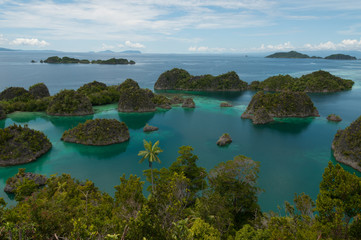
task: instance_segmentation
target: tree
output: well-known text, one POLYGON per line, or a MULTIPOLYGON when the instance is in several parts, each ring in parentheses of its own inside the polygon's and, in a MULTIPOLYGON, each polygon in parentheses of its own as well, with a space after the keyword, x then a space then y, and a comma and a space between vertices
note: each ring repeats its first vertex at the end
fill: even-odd
POLYGON ((153 146, 151 141, 147 142, 146 140, 143 140, 145 150, 141 151, 139 151, 138 156, 142 156, 140 163, 141 163, 146 159, 148 159, 149 166, 151 170, 152 188, 152 193, 154 194, 153 174, 153 170, 152 168, 153 162, 156 162, 161 163, 161 162, 158 156, 159 152, 160 153, 164 151, 158 147, 159 143, 159 141, 155 142, 153 146))

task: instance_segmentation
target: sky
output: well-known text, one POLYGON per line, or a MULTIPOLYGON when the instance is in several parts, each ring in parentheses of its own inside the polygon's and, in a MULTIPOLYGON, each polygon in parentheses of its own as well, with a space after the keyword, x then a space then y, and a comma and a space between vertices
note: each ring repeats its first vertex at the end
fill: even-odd
POLYGON ((241 53, 258 52, 335 50, 340 51, 361 51, 361 0, 355 0, 168 0, 53 0, 0 0, 0 47, 15 49, 36 50, 54 50, 74 52, 100 51, 109 50, 115 51, 134 50, 150 53, 241 53))

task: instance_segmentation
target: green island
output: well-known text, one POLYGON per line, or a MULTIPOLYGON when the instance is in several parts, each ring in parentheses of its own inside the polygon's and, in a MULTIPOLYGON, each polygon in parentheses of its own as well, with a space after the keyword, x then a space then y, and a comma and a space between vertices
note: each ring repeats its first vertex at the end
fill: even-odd
POLYGON ((5 119, 6 118, 6 114, 2 106, 0 104, 0 120, 5 119))
POLYGON ((77 116, 88 115, 93 114, 93 110, 92 105, 89 99, 84 95, 73 90, 62 90, 54 96, 50 102, 46 111, 47 115, 62 116, 77 116))
POLYGON ((200 76, 193 76, 183 69, 175 68, 165 72, 160 75, 154 86, 154 90, 173 90, 196 91, 236 91, 247 90, 248 84, 240 79, 238 75, 233 71, 217 76, 213 76, 209 74, 200 76))
POLYGON ((134 64, 136 63, 132 60, 129 61, 129 60, 121 58, 117 59, 118 58, 113 58, 106 60, 92 60, 92 61, 85 59, 81 59, 66 57, 66 56, 62 58, 57 56, 54 56, 50 57, 45 60, 41 60, 41 63, 60 64, 106 64, 110 64, 114 65, 119 64, 134 64))
POLYGON ((250 89, 253 90, 276 91, 300 91, 317 93, 320 92, 336 92, 341 91, 350 90, 355 83, 351 80, 343 79, 329 73, 325 71, 319 70, 302 76, 299 78, 295 78, 289 75, 279 75, 270 77, 261 82, 255 81, 250 84, 250 89))
POLYGON ((336 134, 332 143, 333 154, 336 160, 337 161, 345 164, 361 172, 361 117, 360 117, 349 125, 346 129, 342 130, 338 130, 336 134))
POLYGON ((254 124, 264 124, 270 122, 274 120, 273 118, 278 118, 297 117, 301 118, 308 117, 319 117, 318 111, 314 105, 310 97, 306 93, 302 92, 289 92, 269 93, 265 93, 261 91, 255 94, 252 98, 247 108, 241 117, 247 119, 252 119, 254 124))
POLYGON ((296 51, 292 51, 288 52, 278 52, 267 56, 264 58, 306 58, 323 59, 320 57, 314 56, 310 57, 309 55, 300 53, 296 51))
MULTIPOLYGON (((357 240, 361 238, 361 206, 360 197, 361 191, 360 178, 346 171, 339 165, 334 165, 330 162, 324 171, 318 196, 315 202, 306 193, 295 193, 293 203, 286 202, 279 212, 262 212, 258 202, 258 194, 263 191, 258 186, 258 178, 260 171, 260 164, 243 155, 237 155, 233 159, 220 163, 208 172, 197 164, 198 156, 194 154, 192 146, 181 146, 178 151, 179 155, 168 168, 155 169, 152 164, 161 163, 159 155, 162 151, 158 145, 159 141, 154 144, 144 141, 144 150, 139 152, 138 156, 143 156, 142 160, 148 161, 150 169, 143 171, 149 188, 144 190, 145 183, 137 175, 121 176, 119 185, 114 186, 115 192, 114 197, 98 189, 92 181, 74 179, 69 174, 53 175, 48 178, 44 187, 39 188, 34 179, 17 180, 15 194, 16 206, 6 207, 5 201, 0 197, 0 239, 90 239, 173 240, 277 240, 281 239, 302 240, 316 239, 357 240)), ((15 179, 25 171, 20 169, 15 179)), ((9 181, 15 181, 12 177, 9 181)))
POLYGON ((336 60, 357 60, 357 58, 353 56, 342 54, 334 54, 330 55, 326 57, 325 58, 325 59, 336 60))
POLYGON ((101 146, 114 144, 123 142, 128 141, 130 137, 127 125, 123 122, 113 119, 97 119, 93 120, 88 120, 84 123, 80 123, 75 127, 64 132, 61 138, 61 140, 68 142, 76 143, 86 145, 92 145, 101 146))
POLYGON ((77 92, 84 95, 89 98, 90 101, 93 106, 96 105, 102 105, 114 103, 118 102, 120 94, 119 91, 118 86, 112 85, 114 86, 107 86, 106 84, 96 81, 94 81, 89 83, 85 84, 78 89, 77 88, 77 92))
POLYGON ((42 132, 31 129, 29 129, 26 124, 24 127, 15 124, 0 130, 0 166, 10 166, 22 164, 27 163, 34 161, 41 156, 47 152, 51 149, 52 145, 49 140, 42 132))

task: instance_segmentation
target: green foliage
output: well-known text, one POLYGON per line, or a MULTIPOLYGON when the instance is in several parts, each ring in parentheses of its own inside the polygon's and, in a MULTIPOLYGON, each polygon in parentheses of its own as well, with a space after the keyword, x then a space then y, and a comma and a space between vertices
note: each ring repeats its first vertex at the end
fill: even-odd
POLYGON ((311 58, 308 56, 309 55, 303 54, 295 51, 292 51, 288 52, 279 52, 266 56, 266 58, 311 58))
POLYGON ((221 237, 219 231, 214 228, 209 224, 201 219, 197 218, 193 223, 192 227, 190 229, 190 235, 191 239, 198 240, 217 240, 221 239, 221 237))
POLYGON ((198 76, 194 76, 190 75, 187 71, 182 69, 175 68, 165 72, 160 75, 154 87, 156 89, 163 89, 186 90, 195 90, 216 91, 239 90, 245 90, 249 84, 239 79, 239 76, 233 71, 218 76, 206 75, 198 76))
POLYGON ((88 120, 84 123, 80 123, 75 127, 64 132, 61 139, 65 141, 78 143, 88 145, 107 145, 127 141, 130 137, 128 128, 126 124, 115 119, 97 119, 93 120, 88 120))
POLYGON ((2 166, 13 165, 27 162, 35 159, 41 155, 49 150, 52 146, 49 140, 42 132, 30 129, 29 129, 27 125, 23 127, 15 124, 0 130, 0 165, 2 166))
POLYGON ((47 114, 52 115, 60 115, 60 116, 64 115, 68 116, 77 115, 85 115, 92 114, 93 111, 91 103, 87 97, 73 90, 62 90, 54 96, 49 105, 47 109, 47 114))
POLYGON ((247 224, 246 224, 236 233, 235 240, 266 240, 270 239, 270 233, 268 229, 265 230, 261 229, 254 229, 251 225, 247 224))
POLYGON ((82 60, 74 58, 66 57, 61 58, 57 56, 52 56, 43 61, 43 62, 47 63, 58 64, 67 64, 72 63, 89 64, 89 63, 96 64, 134 64, 136 63, 132 60, 128 61, 127 59, 119 58, 120 59, 113 58, 106 60, 92 60, 90 63, 90 61, 86 59, 82 59, 82 60))
POLYGON ((30 88, 29 86, 29 93, 34 96, 34 97, 38 99, 39 98, 50 97, 50 95, 49 91, 47 87, 44 83, 38 83, 34 85, 33 84, 30 88))
POLYGON ((129 88, 130 89, 125 89, 120 91, 120 96, 118 106, 118 111, 123 112, 152 112, 156 110, 155 105, 152 100, 154 96, 153 92, 149 89, 145 89, 129 88))
POLYGON ((325 58, 325 59, 340 60, 356 60, 356 57, 350 56, 351 55, 339 54, 333 54, 331 55, 330 55, 326 57, 325 58))

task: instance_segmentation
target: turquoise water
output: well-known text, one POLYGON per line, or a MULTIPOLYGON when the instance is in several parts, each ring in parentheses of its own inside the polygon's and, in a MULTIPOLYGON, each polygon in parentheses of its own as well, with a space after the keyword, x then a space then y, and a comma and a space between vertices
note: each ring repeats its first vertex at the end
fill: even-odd
MULTIPOLYGON (((176 159, 178 148, 183 145, 192 145, 199 158, 199 164, 209 170, 222 161, 229 160, 240 154, 245 155, 261 163, 259 186, 266 191, 259 196, 261 206, 264 211, 274 210, 285 201, 292 201, 294 194, 304 192, 316 198, 323 171, 329 161, 333 159, 330 146, 337 130, 344 128, 361 115, 361 65, 359 61, 294 60, 253 58, 245 58, 241 56, 225 55, 206 56, 178 55, 136 55, 127 57, 138 62, 133 69, 128 66, 98 66, 30 64, 27 59, 45 59, 43 55, 37 54, 19 55, 0 54, 0 70, 3 75, 0 84, 0 90, 10 85, 27 87, 35 82, 43 81, 48 85, 52 94, 63 88, 76 88, 86 82, 94 80, 102 81, 112 84, 118 83, 129 77, 138 81, 142 87, 152 87, 157 78, 162 71, 176 67, 184 68, 193 74, 207 73, 218 74, 234 69, 245 81, 262 80, 268 76, 285 73, 297 76, 321 69, 329 71, 336 75, 354 80, 356 84, 353 90, 341 93, 310 95, 322 117, 299 119, 281 119, 265 126, 255 126, 248 120, 239 118, 255 92, 249 91, 238 93, 185 93, 194 96, 197 107, 193 109, 174 108, 170 110, 159 110, 153 113, 129 114, 118 113, 115 105, 95 107, 95 114, 87 117, 52 117, 42 113, 17 113, 9 114, 7 120, 0 120, 0 128, 15 124, 27 124, 32 128, 43 131, 49 138, 53 145, 52 150, 33 163, 19 166, 0 168, 0 189, 4 187, 6 179, 16 173, 19 167, 25 167, 27 170, 48 175, 66 172, 79 179, 91 179, 103 191, 114 193, 113 186, 119 184, 119 176, 123 174, 135 174, 141 176, 143 170, 147 169, 147 163, 140 164, 137 154, 143 147, 143 139, 155 141, 160 139, 160 147, 165 151, 159 156, 162 162, 155 167, 168 167, 176 159), (129 142, 103 147, 85 146, 59 141, 63 132, 79 123, 94 118, 113 118, 124 122, 128 125, 131 137, 129 142), (215 142, 225 131, 231 135, 233 143, 227 147, 218 147, 215 142), (345 120, 339 123, 328 122, 325 117, 331 113, 337 113, 345 120), (142 129, 146 123, 159 127, 159 131, 145 134, 142 129), (235 105, 231 108, 219 108, 221 101, 228 101, 235 105), (52 76, 43 80, 44 76, 52 76)), ((11 202, 10 197, 0 190, 0 196, 11 202)), ((169 94, 182 94, 177 91, 169 94)), ((67 54, 72 57, 78 56, 67 54)))

